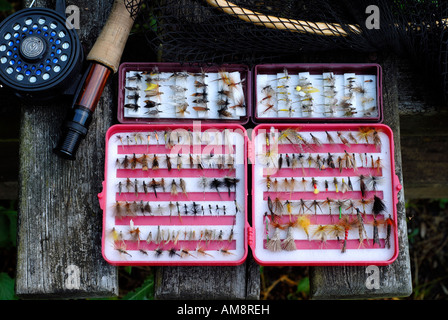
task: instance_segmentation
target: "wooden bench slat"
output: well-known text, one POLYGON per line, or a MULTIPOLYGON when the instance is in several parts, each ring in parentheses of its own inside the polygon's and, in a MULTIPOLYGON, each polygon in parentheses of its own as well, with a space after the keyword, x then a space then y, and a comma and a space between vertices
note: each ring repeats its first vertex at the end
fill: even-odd
MULTIPOLYGON (((412 292, 412 284, 407 231, 403 188, 398 194, 399 200, 397 205, 399 250, 399 254, 397 258, 390 266, 378 266, 379 278, 379 287, 375 288, 366 284, 372 274, 366 266, 310 267, 310 291, 312 299, 359 299, 409 296, 412 292)), ((384 123, 393 129, 395 152, 395 170, 401 184, 403 187, 400 141, 400 124, 398 108, 398 100, 396 76, 396 67, 394 59, 388 59, 380 63, 383 69, 383 92, 384 114, 384 123)))
POLYGON ((224 267, 219 266, 197 267, 158 267, 156 272, 155 289, 155 298, 161 300, 172 300, 187 299, 197 300, 204 299, 208 300, 243 299, 248 299, 252 300, 259 299, 260 293, 260 285, 259 268, 251 257, 241 265, 224 267))

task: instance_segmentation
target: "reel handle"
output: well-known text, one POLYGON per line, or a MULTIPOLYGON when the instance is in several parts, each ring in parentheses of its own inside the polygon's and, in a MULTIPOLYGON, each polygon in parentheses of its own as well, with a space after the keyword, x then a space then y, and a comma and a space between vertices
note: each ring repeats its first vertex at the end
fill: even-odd
MULTIPOLYGON (((122 54, 128 38, 128 36, 133 26, 134 21, 124 3, 124 0, 115 0, 109 17, 99 36, 87 57, 87 61, 96 62, 106 66, 116 73, 118 70, 122 54)), ((133 3, 137 4, 141 1, 134 0, 133 3)))
MULTIPOLYGON (((63 128, 63 135, 58 144, 53 151, 60 157, 70 160, 75 160, 78 147, 87 134, 88 128, 91 122, 93 113, 103 92, 104 88, 109 77, 118 70, 122 54, 134 21, 126 7, 123 0, 115 0, 109 17, 99 36, 87 57, 87 59, 90 63, 84 82, 66 121, 63 128)), ((134 0, 134 4, 139 4, 140 0, 134 0)))

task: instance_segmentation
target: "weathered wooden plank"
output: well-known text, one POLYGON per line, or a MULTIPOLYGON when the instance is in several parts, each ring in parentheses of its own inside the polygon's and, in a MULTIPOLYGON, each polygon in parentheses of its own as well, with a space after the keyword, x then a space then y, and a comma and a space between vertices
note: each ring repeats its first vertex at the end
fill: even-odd
POLYGON ((156 272, 155 291, 155 298, 161 300, 171 300, 184 299, 199 300, 204 299, 211 300, 234 299, 259 299, 260 292, 259 279, 259 267, 251 257, 241 265, 237 266, 219 267, 159 267, 156 272))
POLYGON ((404 59, 397 60, 396 77, 397 81, 400 118, 400 133, 404 181, 406 185, 405 192, 406 199, 428 198, 433 199, 448 197, 448 164, 446 158, 448 143, 446 139, 448 135, 446 128, 448 117, 446 105, 436 87, 427 83, 426 78, 415 70, 415 65, 404 59))
POLYGON ((407 199, 438 199, 448 197, 448 164, 447 160, 448 140, 448 131, 445 126, 448 122, 448 112, 441 110, 435 115, 408 115, 400 117, 401 129, 401 146, 403 158, 403 170, 405 185, 406 183, 405 195, 407 199))
POLYGON ((405 116, 436 115, 440 110, 443 105, 443 100, 438 89, 432 84, 427 81, 427 75, 421 74, 421 70, 417 68, 414 61, 409 60, 402 56, 396 60, 395 74, 398 90, 397 94, 398 98, 398 108, 400 116, 405 116))
MULTIPOLYGON (((104 171, 105 134, 112 122, 112 91, 109 84, 106 88, 95 112, 88 136, 82 143, 77 155, 78 159, 73 162, 62 160, 51 152, 59 139, 61 126, 65 118, 69 105, 55 103, 50 105, 22 105, 20 140, 19 205, 18 225, 16 294, 23 298, 73 298, 114 296, 118 294, 118 278, 116 269, 105 262, 101 255, 101 237, 102 215, 97 196, 101 189, 104 171)), ((80 8, 80 28, 79 33, 82 43, 89 49, 107 19, 113 0, 80 1, 68 1, 67 5, 74 4, 80 8)), ((52 1, 36 1, 39 6, 52 7, 52 1)))
MULTIPOLYGON (((310 268, 310 291, 312 299, 359 299, 393 297, 409 296, 412 292, 412 285, 405 211, 404 196, 403 190, 398 193, 399 199, 397 207, 398 217, 397 226, 398 224, 399 256, 390 266, 379 266, 377 270, 379 273, 379 286, 377 289, 369 285, 365 284, 372 272, 368 267, 360 266, 314 267, 310 268)), ((383 89, 384 111, 384 123, 392 128, 394 135, 396 173, 402 186, 403 180, 401 161, 400 136, 400 125, 398 111, 398 102, 395 60, 391 58, 380 62, 383 68, 383 89)))

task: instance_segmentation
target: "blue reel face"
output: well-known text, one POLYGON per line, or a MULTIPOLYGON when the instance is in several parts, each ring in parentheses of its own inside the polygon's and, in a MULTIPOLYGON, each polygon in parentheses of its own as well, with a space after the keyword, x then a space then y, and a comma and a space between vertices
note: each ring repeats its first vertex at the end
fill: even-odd
POLYGON ((0 28, 0 81, 11 88, 22 91, 29 91, 44 90, 57 85, 70 73, 80 56, 80 44, 75 30, 67 28, 64 18, 52 10, 36 8, 23 10, 5 19, 0 28))

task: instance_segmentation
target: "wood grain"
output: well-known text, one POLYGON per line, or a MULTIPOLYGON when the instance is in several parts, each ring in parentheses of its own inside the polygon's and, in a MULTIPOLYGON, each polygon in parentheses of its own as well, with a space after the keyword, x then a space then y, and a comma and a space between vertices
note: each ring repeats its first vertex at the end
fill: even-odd
MULTIPOLYGON (((379 277, 379 288, 372 288, 365 284, 371 274, 367 266, 317 267, 310 268, 310 291, 312 299, 363 299, 370 298, 403 297, 409 296, 412 292, 412 284, 406 221, 404 193, 404 187, 398 194, 397 217, 399 248, 399 256, 391 265, 378 267, 379 277)), ((400 123, 398 108, 398 91, 396 79, 396 62, 392 57, 380 62, 383 69, 384 124, 388 125, 393 130, 395 151, 395 169, 401 185, 403 186, 403 179, 401 162, 400 123)))
MULTIPOLYGON (((51 152, 60 135, 60 130, 70 105, 66 103, 56 103, 49 105, 22 105, 20 138, 19 207, 18 224, 16 294, 23 298, 73 298, 114 296, 118 294, 118 278, 116 268, 106 263, 101 254, 101 235, 102 215, 97 196, 101 189, 104 172, 105 133, 112 123, 113 116, 111 107, 112 89, 107 85, 96 110, 87 137, 82 143, 78 152, 78 159, 74 162, 61 159, 51 152)), ((82 42, 87 48, 91 46, 107 17, 113 1, 98 1, 68 1, 67 5, 73 4, 79 6, 81 20, 79 34, 82 42)), ((37 5, 52 8, 52 1, 37 1, 37 5)))
POLYGON ((245 299, 252 300, 259 299, 260 293, 260 284, 259 267, 254 261, 250 256, 241 266, 215 267, 161 267, 157 268, 155 285, 155 298, 161 300, 179 300, 183 299, 198 300, 204 299, 209 300, 221 300, 234 299, 241 300, 245 299))

